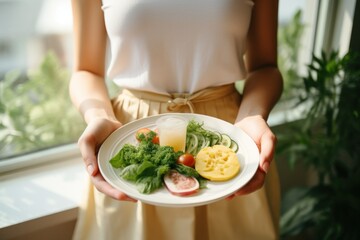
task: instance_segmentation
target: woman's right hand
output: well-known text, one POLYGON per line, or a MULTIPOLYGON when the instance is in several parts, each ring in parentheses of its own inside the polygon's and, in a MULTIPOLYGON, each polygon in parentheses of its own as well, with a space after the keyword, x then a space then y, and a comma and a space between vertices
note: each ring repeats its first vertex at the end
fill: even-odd
POLYGON ((98 151, 101 145, 110 134, 118 128, 122 126, 120 122, 103 118, 98 118, 91 120, 83 133, 80 137, 78 143, 82 157, 86 166, 87 171, 89 174, 92 182, 96 189, 101 192, 117 200, 121 200, 130 201, 136 202, 136 200, 129 197, 125 194, 112 187, 109 183, 107 183, 101 174, 98 167, 97 156, 98 151))

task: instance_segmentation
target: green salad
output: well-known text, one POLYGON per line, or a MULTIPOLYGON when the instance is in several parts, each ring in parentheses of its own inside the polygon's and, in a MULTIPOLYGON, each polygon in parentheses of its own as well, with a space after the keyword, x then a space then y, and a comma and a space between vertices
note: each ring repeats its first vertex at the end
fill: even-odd
MULTIPOLYGON (((164 176, 174 169, 181 174, 189 177, 193 177, 197 179, 201 188, 206 188, 206 184, 207 180, 200 176, 198 172, 193 168, 180 163, 177 159, 185 153, 182 151, 175 151, 171 146, 159 146, 158 141, 153 141, 158 137, 157 133, 149 129, 140 129, 136 134, 136 138, 139 142, 137 145, 125 144, 117 154, 110 160, 110 164, 115 168, 120 170, 120 177, 135 184, 140 193, 148 194, 153 192, 158 189, 163 187, 163 182, 164 176)), ((236 152, 238 150, 238 146, 235 141, 231 139, 228 135, 212 131, 206 130, 201 123, 199 123, 194 120, 190 120, 187 127, 186 152, 195 156, 202 148, 219 144, 224 145, 232 149, 236 152)))
POLYGON ((153 137, 157 134, 151 130, 148 135, 141 134, 139 138, 139 144, 135 146, 130 144, 125 144, 121 149, 110 161, 110 163, 114 168, 121 169, 120 176, 124 179, 135 183, 139 192, 146 194, 151 193, 159 188, 163 187, 163 177, 172 169, 186 176, 194 177, 200 182, 200 188, 204 188, 206 185, 206 180, 201 177, 194 168, 189 167, 182 164, 178 164, 177 160, 184 152, 181 151, 175 152, 172 147, 166 146, 161 146, 158 144, 152 142, 153 137))

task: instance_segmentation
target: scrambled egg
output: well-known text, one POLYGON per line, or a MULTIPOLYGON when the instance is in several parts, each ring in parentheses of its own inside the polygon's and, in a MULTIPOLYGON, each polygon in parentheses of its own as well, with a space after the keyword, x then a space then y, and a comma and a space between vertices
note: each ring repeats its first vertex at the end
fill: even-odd
POLYGON ((225 181, 230 179, 237 175, 240 170, 240 164, 236 155, 234 151, 227 147, 222 145, 213 145, 215 146, 203 148, 196 156, 195 168, 198 173, 203 177, 213 181, 225 181))

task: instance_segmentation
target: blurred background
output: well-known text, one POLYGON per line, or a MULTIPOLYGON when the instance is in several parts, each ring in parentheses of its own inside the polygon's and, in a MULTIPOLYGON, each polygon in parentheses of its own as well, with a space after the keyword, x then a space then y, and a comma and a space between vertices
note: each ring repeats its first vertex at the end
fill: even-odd
MULTIPOLYGON (((359 201, 359 153, 358 149, 360 126, 359 82, 359 59, 356 54, 359 49, 359 2, 355 0, 280 0, 278 41, 279 63, 285 82, 285 92, 269 118, 269 123, 278 137, 278 146, 276 154, 282 185, 282 198, 281 239, 360 239, 360 234, 358 228, 360 212, 358 205, 359 201)), ((77 156, 76 142, 84 127, 83 121, 71 104, 68 94, 68 86, 72 65, 72 29, 71 0, 0 0, 0 173, 5 180, 9 173, 20 173, 24 167, 30 168, 56 161, 63 161, 70 151, 77 156)), ((0 225, 0 229, 11 228, 6 213, 7 205, 0 205, 0 221, 7 224, 0 225)), ((64 239, 70 236, 76 219, 71 219, 64 229, 60 227, 55 231, 64 231, 64 239)), ((118 90, 108 79, 110 95, 114 96, 118 90)), ((50 236, 49 229, 42 229, 46 234, 34 234, 32 239, 41 236, 45 238, 50 236)), ((8 197, 0 187, 0 200, 8 197)), ((237 87, 241 92, 242 82, 238 81, 237 87)), ((20 235, 10 239, 24 239, 20 235)), ((20 229, 26 229, 26 225, 19 225, 20 229)))

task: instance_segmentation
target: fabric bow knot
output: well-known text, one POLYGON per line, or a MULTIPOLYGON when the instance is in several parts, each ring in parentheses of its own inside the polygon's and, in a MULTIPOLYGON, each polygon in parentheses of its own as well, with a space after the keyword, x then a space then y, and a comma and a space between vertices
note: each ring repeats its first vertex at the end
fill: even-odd
POLYGON ((168 101, 168 110, 173 111, 179 111, 181 107, 182 107, 187 105, 192 113, 194 113, 194 106, 190 99, 186 97, 177 97, 168 101))

